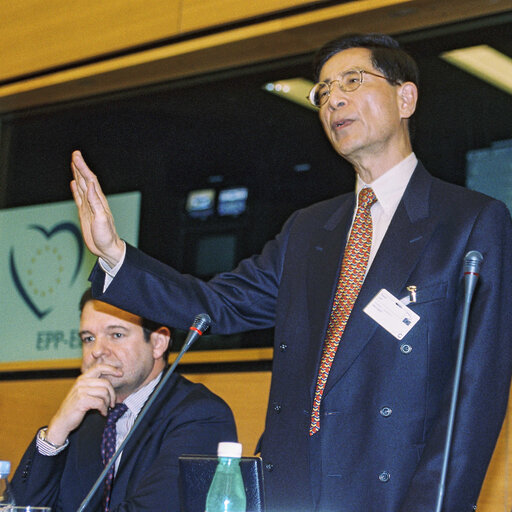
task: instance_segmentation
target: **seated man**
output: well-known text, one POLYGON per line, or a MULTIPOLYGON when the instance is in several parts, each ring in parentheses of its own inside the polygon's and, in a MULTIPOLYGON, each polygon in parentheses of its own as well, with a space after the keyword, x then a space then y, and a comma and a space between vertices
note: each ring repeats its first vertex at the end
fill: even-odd
MULTIPOLYGON (((101 458, 108 458, 108 442, 103 434, 107 423, 105 418, 114 410, 121 408, 119 420, 110 420, 117 430, 110 438, 119 446, 148 398, 158 383, 166 366, 170 345, 170 333, 167 327, 151 325, 140 317, 93 299, 89 289, 81 299, 80 334, 83 346, 82 372, 46 428, 40 430, 24 455, 13 478, 12 484, 17 503, 52 507, 53 512, 76 511, 105 466, 101 458)), ((179 511, 178 480, 178 456, 185 453, 215 454, 219 441, 236 441, 236 429, 232 413, 226 403, 200 384, 194 384, 175 372, 153 404, 116 462, 114 482, 104 484, 92 499, 86 511, 179 511)))

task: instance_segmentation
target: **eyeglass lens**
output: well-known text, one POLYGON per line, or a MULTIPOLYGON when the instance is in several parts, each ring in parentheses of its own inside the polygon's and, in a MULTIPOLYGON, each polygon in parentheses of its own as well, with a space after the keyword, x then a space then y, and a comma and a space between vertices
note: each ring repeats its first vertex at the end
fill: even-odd
POLYGON ((353 70, 342 74, 339 80, 335 80, 329 84, 322 82, 316 84, 310 94, 310 101, 317 107, 322 106, 328 99, 330 95, 332 87, 338 86, 342 91, 349 92, 356 90, 362 84, 362 72, 353 70))

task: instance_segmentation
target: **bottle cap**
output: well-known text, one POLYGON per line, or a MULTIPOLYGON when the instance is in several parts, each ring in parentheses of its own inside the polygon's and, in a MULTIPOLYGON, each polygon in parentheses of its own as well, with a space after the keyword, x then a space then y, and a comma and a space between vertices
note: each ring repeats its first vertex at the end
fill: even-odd
POLYGON ((240 458, 242 454, 242 444, 233 442, 219 442, 217 453, 218 457, 223 457, 240 458))
POLYGON ((11 465, 9 461, 0 461, 0 475, 5 475, 5 476, 9 475, 10 471, 11 465))

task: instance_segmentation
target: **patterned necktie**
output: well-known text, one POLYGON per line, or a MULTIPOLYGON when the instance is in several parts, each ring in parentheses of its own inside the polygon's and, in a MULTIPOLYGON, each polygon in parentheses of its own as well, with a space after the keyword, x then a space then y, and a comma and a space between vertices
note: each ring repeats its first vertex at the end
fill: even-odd
POLYGON ((359 194, 358 207, 345 251, 338 283, 334 299, 316 385, 309 432, 310 437, 320 430, 320 406, 323 393, 332 364, 341 338, 353 307, 358 295, 365 277, 372 241, 372 222, 370 208, 377 200, 372 188, 363 188, 359 194))
MULTIPOLYGON (((102 462, 105 467, 115 453, 116 445, 116 421, 127 411, 127 406, 123 403, 117 403, 115 407, 109 410, 105 427, 102 436, 101 450, 102 462)), ((114 475, 114 464, 110 469, 105 478, 103 501, 103 512, 109 512, 110 500, 112 486, 114 475)))

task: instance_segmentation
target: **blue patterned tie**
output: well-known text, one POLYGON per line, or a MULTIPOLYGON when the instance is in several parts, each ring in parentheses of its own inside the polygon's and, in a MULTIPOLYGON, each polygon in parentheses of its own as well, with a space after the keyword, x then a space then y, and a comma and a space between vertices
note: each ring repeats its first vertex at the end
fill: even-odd
MULTIPOLYGON (((127 406, 123 403, 117 403, 115 407, 109 410, 105 427, 102 436, 101 450, 102 462, 105 467, 115 453, 116 445, 116 421, 127 411, 127 406)), ((103 500, 103 512, 109 512, 110 500, 112 486, 114 475, 114 466, 112 466, 107 474, 105 480, 103 500)))

